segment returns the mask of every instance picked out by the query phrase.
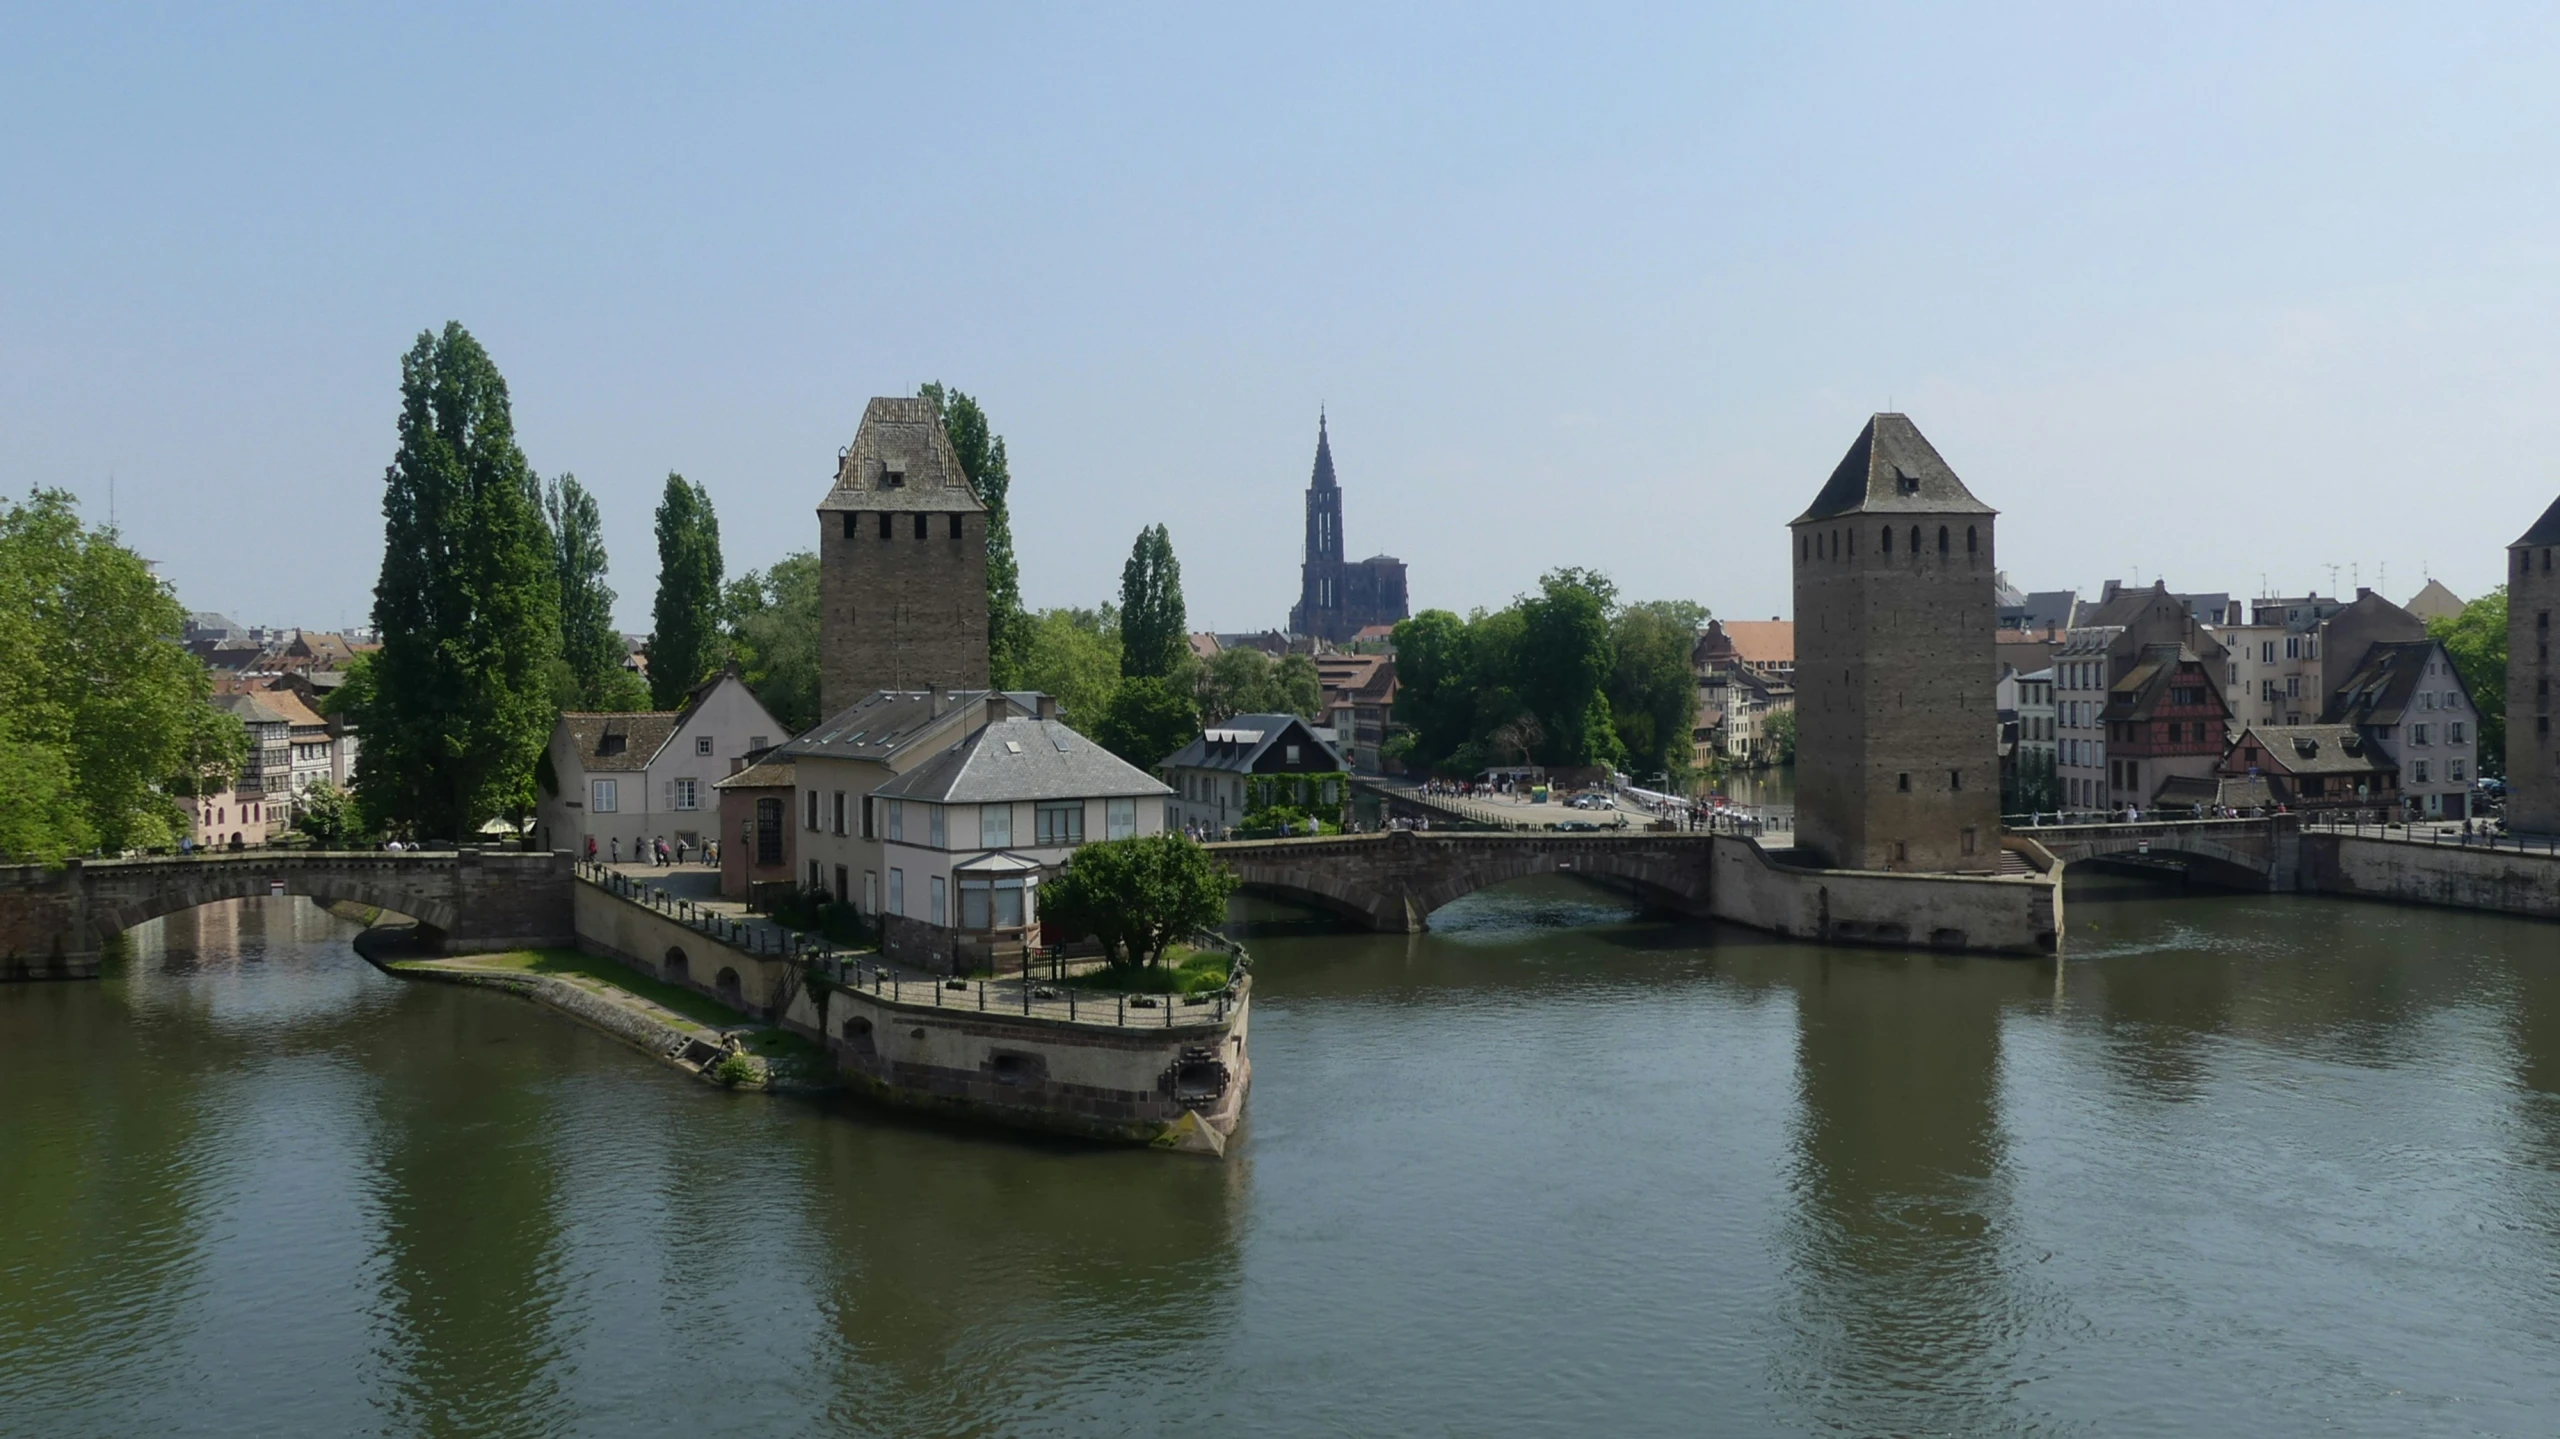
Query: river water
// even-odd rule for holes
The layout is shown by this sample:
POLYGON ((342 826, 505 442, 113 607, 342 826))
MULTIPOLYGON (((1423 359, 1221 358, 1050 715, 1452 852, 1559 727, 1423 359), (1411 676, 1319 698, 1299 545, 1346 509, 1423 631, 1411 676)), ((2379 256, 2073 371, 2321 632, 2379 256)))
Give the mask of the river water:
POLYGON ((1550 879, 1483 893, 1441 912, 1427 937, 1352 936, 1266 914, 1257 928, 1256 1090, 1227 1164, 995 1135, 707 1088, 517 999, 383 978, 348 950, 350 927, 294 899, 218 905, 144 928, 103 982, 0 989, 0 1433, 58 1438, 155 1434, 1694 1434, 1699 1433, 2514 1434, 2560 1433, 2560 929, 2492 918, 2306 899, 2200 898, 2075 886, 2067 965, 1840 951, 1634 916, 1605 893, 1550 879))

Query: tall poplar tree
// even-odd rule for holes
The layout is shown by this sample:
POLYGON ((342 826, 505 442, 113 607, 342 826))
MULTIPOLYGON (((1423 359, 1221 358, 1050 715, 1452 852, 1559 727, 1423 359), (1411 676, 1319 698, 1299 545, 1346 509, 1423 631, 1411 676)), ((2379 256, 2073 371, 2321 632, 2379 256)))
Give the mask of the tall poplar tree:
POLYGON ((1004 438, 994 433, 983 410, 975 399, 937 381, 922 386, 918 394, 933 404, 976 495, 987 511, 986 561, 990 674, 996 689, 1020 688, 1030 640, 1031 622, 1023 608, 1009 517, 1009 469, 1004 438))
POLYGON ((1179 568, 1165 527, 1160 524, 1141 531, 1124 566, 1120 606, 1122 676, 1163 678, 1180 669, 1188 655, 1188 630, 1179 568))
POLYGON ((506 384, 484 349, 456 322, 423 334, 402 361, 402 401, 396 454, 385 475, 386 543, 373 611, 382 646, 370 667, 371 690, 360 717, 366 751, 358 788, 371 815, 422 838, 461 839, 492 815, 520 814, 530 809, 532 769, 555 720, 549 681, 560 650, 559 589, 537 480, 515 440, 506 384))
POLYGON ((561 660, 566 679, 559 697, 564 708, 592 710, 630 710, 647 701, 635 677, 624 669, 625 645, 611 618, 615 593, 605 582, 608 563, 602 541, 599 510, 593 497, 571 474, 563 474, 544 487, 544 512, 550 530, 559 596, 561 660))
POLYGON ((724 662, 726 647, 722 624, 723 566, 716 515, 706 490, 671 471, 655 518, 660 567, 653 616, 654 631, 648 649, 650 690, 655 707, 662 710, 675 709, 724 662))

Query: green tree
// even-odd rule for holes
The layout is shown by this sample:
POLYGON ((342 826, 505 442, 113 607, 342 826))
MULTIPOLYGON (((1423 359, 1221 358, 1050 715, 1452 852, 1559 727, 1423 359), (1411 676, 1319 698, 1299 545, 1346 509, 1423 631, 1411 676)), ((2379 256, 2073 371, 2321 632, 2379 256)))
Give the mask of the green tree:
POLYGON ((1227 901, 1239 884, 1235 876, 1200 846, 1178 833, 1165 833, 1087 844, 1077 849, 1060 872, 1040 887, 1042 915, 1071 934, 1090 935, 1102 942, 1109 962, 1154 966, 1168 946, 1202 930, 1213 930, 1224 921, 1227 901))
POLYGON ((984 411, 973 398, 936 381, 923 386, 918 393, 932 403, 979 501, 987 508, 986 561, 990 676, 996 689, 1023 688, 1023 667, 1031 637, 1031 622, 1022 605, 1009 516, 1009 468, 1004 439, 993 432, 984 411))
POLYGON ((694 689, 720 669, 726 658, 721 621, 723 566, 716 514, 706 490, 670 472, 655 519, 660 565, 648 654, 649 681, 653 706, 660 710, 679 709, 694 689))
POLYGON ((1787 765, 1795 763, 1798 731, 1797 715, 1794 709, 1790 708, 1769 714, 1761 723, 1761 737, 1764 750, 1775 764, 1787 765))
POLYGON ((1392 714, 1413 736, 1406 763, 1422 769, 1438 768, 1477 734, 1469 623, 1448 610, 1423 610, 1395 626, 1397 693, 1392 714))
POLYGON ((1098 743, 1130 764, 1149 773, 1198 734, 1200 725, 1189 686, 1150 675, 1121 679, 1092 735, 1098 743))
POLYGON ((648 698, 645 687, 624 665, 627 650, 611 615, 616 594, 603 580, 608 568, 597 503, 572 474, 563 474, 544 486, 543 508, 551 539, 559 593, 560 653, 555 699, 563 710, 626 711, 644 708, 648 698))
POLYGON ((1615 586, 1600 573, 1567 567, 1542 576, 1540 592, 1520 602, 1524 627, 1517 669, 1519 689, 1547 730, 1544 761, 1558 765, 1617 765, 1624 761, 1624 751, 1614 727, 1605 686, 1616 664, 1610 638, 1615 586))
POLYGON ((1189 658, 1187 622, 1179 567, 1166 530, 1160 523, 1139 533, 1124 569, 1120 596, 1121 672, 1126 677, 1168 677, 1184 667, 1189 658))
POLYGON ((819 721, 820 576, 816 554, 803 551, 790 554, 766 571, 749 571, 727 587, 728 642, 743 680, 787 731, 797 735, 819 721))
POLYGON ((38 489, 23 502, 0 504, 0 755, 1 852, 50 861, 80 852, 170 845, 186 827, 186 814, 173 797, 228 783, 246 755, 246 734, 237 720, 210 707, 210 675, 179 641, 185 614, 169 589, 110 529, 85 526, 67 492, 38 489))
POLYGON ((314 783, 300 793, 295 800, 296 827, 319 848, 329 850, 365 848, 365 834, 357 807, 331 783, 324 779, 314 783))
POLYGON ((531 806, 530 770, 556 719, 550 686, 560 646, 559 586, 537 480, 515 440, 506 384, 484 349, 456 322, 422 335, 403 361, 398 446, 385 478, 385 548, 373 611, 381 642, 357 718, 366 751, 358 783, 368 811, 421 837, 460 838, 494 814, 522 814, 531 806))
POLYGON ((2503 585, 2468 603, 2459 614, 2429 622, 2429 635, 2441 642, 2463 681, 2477 710, 2478 766, 2481 773, 2501 777, 2505 776, 2509 606, 2507 588, 2503 585))
POLYGON ((1629 605, 1617 611, 1609 629, 1614 663, 1607 687, 1613 727, 1625 748, 1629 768, 1639 776, 1663 775, 1674 793, 1685 789, 1694 761, 1693 735, 1698 712, 1696 679, 1692 659, 1698 631, 1707 616, 1704 607, 1688 601, 1655 601, 1629 605))
POLYGON ((1106 603, 1097 610, 1059 608, 1042 611, 1028 618, 1027 639, 1018 676, 1020 688, 1048 694, 1058 699, 1066 723, 1092 734, 1108 710, 1120 678, 1120 634, 1116 608, 1106 603))
POLYGON ((1313 660, 1306 655, 1291 653, 1281 657, 1272 668, 1267 712, 1294 714, 1311 721, 1319 719, 1323 708, 1321 679, 1313 660))

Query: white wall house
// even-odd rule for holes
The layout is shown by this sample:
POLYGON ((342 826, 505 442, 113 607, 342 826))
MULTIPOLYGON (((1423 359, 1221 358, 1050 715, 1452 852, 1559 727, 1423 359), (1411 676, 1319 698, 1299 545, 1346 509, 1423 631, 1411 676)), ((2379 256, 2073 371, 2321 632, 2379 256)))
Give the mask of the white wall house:
POLYGON ((884 951, 902 962, 950 972, 1015 959, 1039 931, 1038 885, 1085 842, 1162 833, 1170 789, 1057 720, 1014 717, 983 724, 954 745, 874 791, 885 878, 882 917, 884 951))
POLYGON ((662 837, 671 848, 680 842, 697 848, 718 830, 718 798, 711 787, 748 754, 771 747, 782 738, 779 725, 734 673, 724 673, 697 689, 682 710, 622 713, 568 712, 559 717, 537 776, 537 843, 544 848, 585 854, 591 838, 598 859, 639 859, 644 842, 662 837))
POLYGON ((804 888, 829 892, 839 903, 855 904, 865 916, 878 916, 884 907, 883 824, 872 795, 883 785, 949 749, 974 730, 996 719, 1055 717, 1055 702, 1039 694, 918 689, 874 691, 779 749, 773 758, 793 764, 798 879, 804 888))

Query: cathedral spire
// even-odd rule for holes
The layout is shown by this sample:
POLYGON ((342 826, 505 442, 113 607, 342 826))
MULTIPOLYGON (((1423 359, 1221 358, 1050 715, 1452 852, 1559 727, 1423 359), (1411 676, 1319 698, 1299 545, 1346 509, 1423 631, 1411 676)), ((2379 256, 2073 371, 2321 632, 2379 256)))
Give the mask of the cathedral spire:
POLYGON ((1333 462, 1330 452, 1325 410, 1320 406, 1319 427, 1319 440, 1310 487, 1321 490, 1337 489, 1333 462))

